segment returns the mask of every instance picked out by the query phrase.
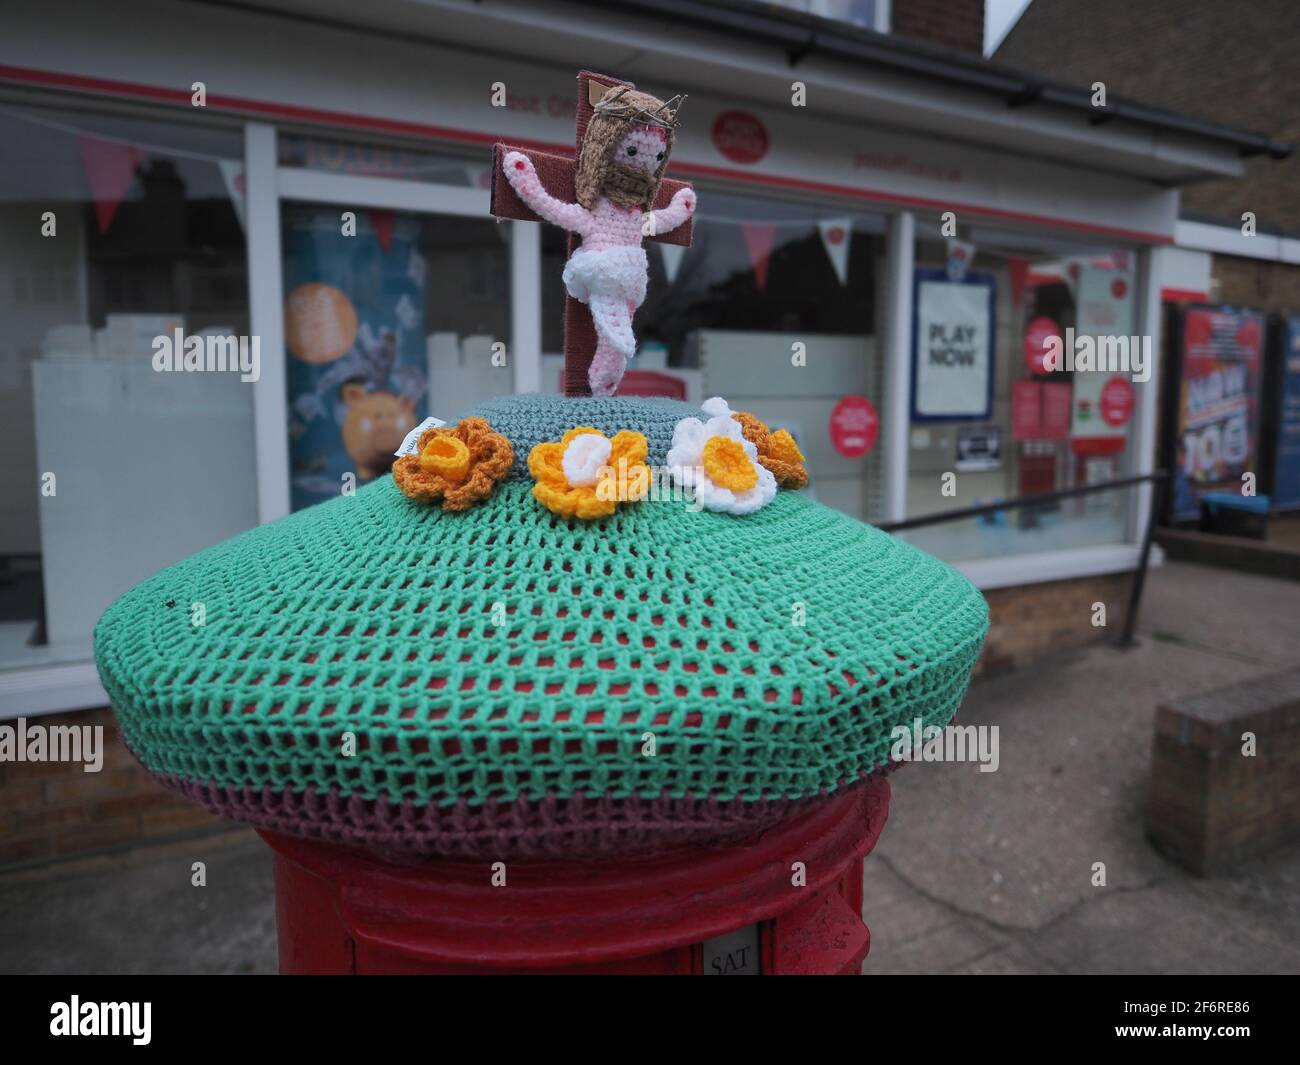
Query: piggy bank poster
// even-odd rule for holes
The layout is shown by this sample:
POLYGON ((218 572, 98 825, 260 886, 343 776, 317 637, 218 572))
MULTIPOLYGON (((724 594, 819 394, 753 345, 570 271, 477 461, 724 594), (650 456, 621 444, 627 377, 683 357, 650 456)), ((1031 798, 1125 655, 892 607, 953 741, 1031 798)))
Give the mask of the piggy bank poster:
POLYGON ((425 260, 420 251, 421 221, 389 211, 354 211, 355 222, 340 209, 286 204, 284 208, 283 245, 291 502, 294 510, 336 497, 352 486, 359 487, 388 472, 404 436, 425 417, 426 370, 425 337, 425 260))
POLYGON ((1265 321, 1261 312, 1231 307, 1191 307, 1186 310, 1183 322, 1175 468, 1173 483, 1173 519, 1190 520, 1199 516, 1199 495, 1212 490, 1242 493, 1242 473, 1254 471, 1257 442, 1261 361, 1265 321))

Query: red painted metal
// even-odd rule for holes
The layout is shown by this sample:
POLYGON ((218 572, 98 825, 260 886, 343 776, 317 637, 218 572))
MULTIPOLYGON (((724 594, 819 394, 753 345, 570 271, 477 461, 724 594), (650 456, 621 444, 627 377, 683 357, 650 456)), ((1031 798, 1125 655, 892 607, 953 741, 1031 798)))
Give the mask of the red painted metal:
POLYGON ((702 943, 729 932, 758 924, 764 974, 856 973, 870 946, 870 935, 861 917, 863 857, 874 847, 888 815, 889 783, 881 778, 734 846, 685 849, 609 861, 533 862, 505 860, 503 869, 486 862, 439 861, 407 866, 392 865, 354 849, 261 832, 274 852, 281 973, 581 973, 700 974, 703 970, 702 943), (796 886, 795 863, 802 863, 806 882, 796 886), (493 876, 504 872, 505 886, 493 886, 493 876))

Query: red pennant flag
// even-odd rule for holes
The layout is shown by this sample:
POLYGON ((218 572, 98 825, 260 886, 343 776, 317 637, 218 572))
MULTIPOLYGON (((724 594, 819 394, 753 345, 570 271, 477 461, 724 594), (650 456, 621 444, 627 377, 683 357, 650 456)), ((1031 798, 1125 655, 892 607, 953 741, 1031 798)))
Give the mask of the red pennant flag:
POLYGON ((742 223, 740 229, 749 254, 757 285, 760 290, 765 290, 768 267, 771 253, 774 246, 776 230, 775 224, 765 223, 742 223))
POLYGON ((386 255, 391 251, 394 234, 396 215, 394 211, 386 209, 370 209, 370 219, 382 252, 386 255))
POLYGON ((77 139, 88 184, 95 207, 98 228, 101 235, 108 230, 121 202, 133 183, 137 168, 144 161, 145 155, 134 146, 80 135, 77 139))

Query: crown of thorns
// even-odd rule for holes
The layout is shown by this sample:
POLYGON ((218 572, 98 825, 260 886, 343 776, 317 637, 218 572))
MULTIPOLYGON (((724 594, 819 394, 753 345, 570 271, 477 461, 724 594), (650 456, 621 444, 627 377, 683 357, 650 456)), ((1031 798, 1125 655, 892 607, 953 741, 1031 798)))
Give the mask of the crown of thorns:
POLYGON ((595 105, 595 112, 628 122, 654 125, 669 130, 675 130, 678 124, 677 113, 686 98, 685 94, 679 94, 664 102, 652 110, 623 100, 624 95, 629 91, 628 87, 622 87, 614 97, 601 101, 595 105))

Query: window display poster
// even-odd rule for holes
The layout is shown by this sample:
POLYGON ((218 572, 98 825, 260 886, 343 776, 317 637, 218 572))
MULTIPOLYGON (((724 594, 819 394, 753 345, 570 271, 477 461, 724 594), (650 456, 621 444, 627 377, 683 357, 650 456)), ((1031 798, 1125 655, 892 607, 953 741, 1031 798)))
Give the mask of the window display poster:
POLYGON ((1071 387, 1068 383, 1021 380, 1012 383, 1011 413, 1012 417, 1012 438, 1017 441, 1040 440, 1064 440, 1069 436, 1071 411, 1071 387))
POLYGON ((1127 374, 1085 371, 1075 373, 1072 385, 1071 449, 1078 455, 1108 455, 1122 453, 1127 443, 1127 432, 1136 404, 1135 389, 1127 374))
POLYGON ((1080 266, 1076 290, 1077 308, 1076 335, 1128 337, 1133 333, 1133 278, 1131 269, 1114 265, 1103 267, 1087 264, 1080 266))
POLYGON ((1069 437, 1072 409, 1072 390, 1070 384, 1065 382, 1053 382, 1041 384, 1042 408, 1042 438, 1049 440, 1065 440, 1069 437))
MULTIPOLYGON (((1084 485, 1095 485, 1119 478, 1118 456, 1086 456, 1081 456, 1078 460, 1082 467, 1084 485)), ((1078 502, 1084 514, 1092 517, 1118 514, 1122 501, 1122 493, 1111 491, 1095 493, 1081 497, 1078 502)))
POLYGON ((992 406, 995 278, 987 274, 967 273, 962 281, 950 281, 946 270, 918 269, 916 275, 914 314, 912 414, 913 421, 982 420, 991 417, 992 406))
MULTIPOLYGON (((1103 455, 1121 453, 1127 444, 1128 425, 1135 406, 1135 394, 1129 373, 1107 373, 1101 369, 1074 372, 1071 423, 1072 450, 1079 455, 1103 455)), ((1130 338, 1133 332, 1132 277, 1129 269, 1081 265, 1076 288, 1078 310, 1075 336, 1130 338)))
POLYGON ((1265 324, 1262 312, 1232 307, 1189 307, 1183 313, 1177 417, 1176 464, 1173 473, 1173 518, 1185 521, 1199 517, 1199 496, 1214 489, 1240 493, 1243 473, 1255 470, 1261 359, 1265 324))
POLYGON ((1012 436, 1015 441, 1040 439, 1042 432, 1042 402, 1039 381, 1013 381, 1011 403, 1012 436))
POLYGON ((344 233, 339 211, 286 204, 282 236, 285 294, 285 327, 292 506, 294 510, 335 497, 388 472, 404 436, 426 416, 425 261, 418 248, 422 229, 419 219, 378 210, 356 212, 355 234, 344 233))
POLYGON ((955 466, 958 471, 970 472, 995 470, 1001 467, 1001 428, 994 426, 975 428, 962 428, 958 430, 957 451, 955 466))
POLYGON ((1300 316, 1292 315, 1287 318, 1283 331, 1282 371, 1281 394, 1279 398, 1276 458, 1272 491, 1274 507, 1300 508, 1300 316))

